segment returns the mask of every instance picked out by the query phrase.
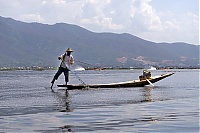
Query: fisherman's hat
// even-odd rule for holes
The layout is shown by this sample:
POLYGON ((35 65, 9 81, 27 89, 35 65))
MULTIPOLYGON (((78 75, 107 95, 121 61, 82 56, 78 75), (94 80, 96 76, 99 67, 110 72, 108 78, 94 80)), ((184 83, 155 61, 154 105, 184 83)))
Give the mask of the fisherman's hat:
POLYGON ((68 52, 72 52, 74 51, 70 48, 69 48, 65 51, 68 52))

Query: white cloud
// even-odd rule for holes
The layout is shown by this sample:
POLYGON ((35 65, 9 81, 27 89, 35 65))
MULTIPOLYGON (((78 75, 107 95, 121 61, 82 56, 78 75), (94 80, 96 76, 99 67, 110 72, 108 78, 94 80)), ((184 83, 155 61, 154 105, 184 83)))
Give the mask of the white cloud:
MULTIPOLYGON (((82 9, 81 16, 81 24, 89 26, 90 24, 95 25, 101 29, 102 30, 110 29, 111 30, 122 29, 122 26, 117 24, 113 23, 112 17, 108 16, 106 12, 105 13, 106 7, 110 4, 110 0, 105 0, 101 1, 97 0, 88 0, 82 4, 82 6, 81 11, 82 9)), ((111 14, 115 12, 113 11, 109 13, 111 14)))
MULTIPOLYGON (((199 20, 198 16, 191 13, 187 13, 182 16, 179 16, 179 18, 171 17, 169 17, 167 20, 163 17, 165 16, 160 16, 162 24, 163 30, 155 32, 153 31, 148 33, 147 31, 144 36, 144 37, 150 40, 156 40, 159 42, 184 42, 188 43, 199 44, 199 39, 198 41, 199 35, 199 20)), ((167 15, 169 16, 171 15, 167 15)), ((174 14, 173 16, 175 16, 174 14)))
POLYGON ((66 3, 66 1, 64 0, 53 0, 53 3, 60 5, 65 5, 66 3))
POLYGON ((135 0, 132 6, 131 12, 132 11, 134 12, 130 15, 131 17, 131 24, 130 26, 134 28, 137 32, 156 31, 159 31, 163 29, 162 27, 162 23, 159 17, 156 13, 154 9, 149 5, 149 1, 151 0, 144 0, 138 1, 140 0, 135 0))
POLYGON ((114 30, 123 29, 123 26, 121 25, 119 25, 112 23, 112 18, 101 18, 95 17, 92 19, 82 19, 81 22, 83 25, 87 25, 94 24, 98 26, 99 27, 101 28, 99 29, 106 31, 107 29, 114 30))
POLYGON ((20 16, 20 20, 27 22, 40 22, 40 23, 44 22, 45 19, 42 17, 37 13, 35 14, 25 14, 20 16))
POLYGON ((105 0, 100 2, 97 0, 89 0, 84 3, 83 4, 81 10, 82 10, 81 15, 81 19, 82 25, 92 24, 92 23, 98 27, 102 27, 101 30, 109 29, 114 32, 128 32, 136 34, 137 32, 154 31, 158 31, 163 30, 163 28, 162 23, 159 17, 156 13, 154 9, 148 4, 150 0, 127 0, 120 4, 121 0, 105 0))
MULTIPOLYGON (((151 6, 151 0, 85 0, 9 0, 5 1, 1 0, 0 3, 0 15, 5 16, 11 17, 20 20, 30 22, 34 21, 51 24, 62 22, 75 24, 84 27, 89 30, 97 32, 114 32, 119 33, 126 32, 135 35, 144 39, 150 40, 156 42, 174 42, 181 41, 193 43, 198 44, 199 19, 198 15, 195 14, 188 11, 187 13, 183 14, 175 14, 175 12, 167 11, 166 12, 157 10, 151 6)), ((177 10, 181 10, 181 6, 180 8, 177 10)))

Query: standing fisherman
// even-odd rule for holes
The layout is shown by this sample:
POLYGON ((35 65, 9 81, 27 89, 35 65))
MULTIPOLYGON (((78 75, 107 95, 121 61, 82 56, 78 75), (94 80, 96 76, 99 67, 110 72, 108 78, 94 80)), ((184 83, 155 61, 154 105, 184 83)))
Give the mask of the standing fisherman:
POLYGON ((59 68, 52 81, 50 82, 52 83, 51 88, 52 88, 55 81, 56 80, 57 80, 59 76, 60 76, 63 71, 64 73, 66 85, 69 80, 69 76, 70 66, 74 63, 74 59, 72 55, 71 56, 71 52, 72 52, 74 51, 70 48, 68 48, 64 54, 58 57, 58 59, 62 61, 59 68))

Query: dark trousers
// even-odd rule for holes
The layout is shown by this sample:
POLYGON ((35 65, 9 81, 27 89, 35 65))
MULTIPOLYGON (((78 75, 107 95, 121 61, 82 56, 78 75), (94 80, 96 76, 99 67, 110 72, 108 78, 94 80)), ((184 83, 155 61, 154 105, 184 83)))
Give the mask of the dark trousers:
POLYGON ((62 73, 63 71, 64 73, 66 85, 68 81, 69 83, 69 69, 61 67, 59 67, 59 68, 53 79, 53 82, 58 79, 58 78, 62 73))

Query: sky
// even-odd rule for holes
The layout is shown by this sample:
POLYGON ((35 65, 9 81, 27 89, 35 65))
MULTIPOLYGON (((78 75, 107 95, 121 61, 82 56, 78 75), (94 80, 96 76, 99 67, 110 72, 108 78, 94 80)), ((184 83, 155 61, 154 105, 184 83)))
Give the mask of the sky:
POLYGON ((45 24, 65 23, 78 25, 91 31, 96 32, 128 33, 149 41, 158 42, 166 42, 170 43, 177 42, 183 42, 193 44, 199 44, 199 0, 0 0, 0 16, 4 17, 8 17, 25 22, 37 22, 45 24))

